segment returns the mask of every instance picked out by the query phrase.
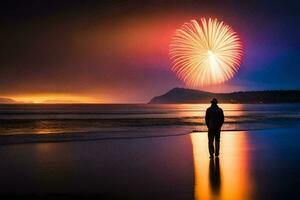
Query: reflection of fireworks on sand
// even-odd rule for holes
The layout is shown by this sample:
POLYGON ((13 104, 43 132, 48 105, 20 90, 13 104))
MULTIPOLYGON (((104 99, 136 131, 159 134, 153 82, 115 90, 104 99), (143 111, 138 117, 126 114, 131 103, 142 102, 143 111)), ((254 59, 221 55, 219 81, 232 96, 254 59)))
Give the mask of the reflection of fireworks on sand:
POLYGON ((172 39, 169 52, 172 64, 172 69, 180 79, 184 81, 189 87, 197 88, 201 86, 221 83, 233 77, 240 65, 242 56, 243 54, 241 42, 238 35, 233 31, 231 27, 215 19, 208 19, 202 18, 199 24, 196 20, 191 20, 191 21, 183 24, 181 28, 176 30, 175 34, 172 39))

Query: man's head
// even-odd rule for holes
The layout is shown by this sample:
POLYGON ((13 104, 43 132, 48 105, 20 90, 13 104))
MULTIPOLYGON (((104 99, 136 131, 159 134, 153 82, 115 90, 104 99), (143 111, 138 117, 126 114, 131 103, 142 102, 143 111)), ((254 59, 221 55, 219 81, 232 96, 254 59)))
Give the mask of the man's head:
POLYGON ((214 97, 211 101, 211 104, 217 105, 218 104, 218 100, 215 98, 214 97))

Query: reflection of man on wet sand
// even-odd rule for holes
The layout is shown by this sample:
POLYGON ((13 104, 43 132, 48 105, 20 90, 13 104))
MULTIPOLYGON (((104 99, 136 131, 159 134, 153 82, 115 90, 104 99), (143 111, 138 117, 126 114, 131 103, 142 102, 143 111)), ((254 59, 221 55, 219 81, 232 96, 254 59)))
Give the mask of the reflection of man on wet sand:
POLYGON ((219 158, 215 158, 215 161, 214 159, 210 159, 209 168, 209 173, 210 187, 213 193, 215 194, 219 194, 220 190, 221 182, 220 175, 219 158))
POLYGON ((215 152, 215 156, 219 156, 220 138, 220 134, 221 128, 224 122, 224 117, 223 110, 216 104, 218 104, 218 100, 215 98, 214 97, 211 101, 211 105, 206 111, 205 121, 208 128, 208 139, 210 158, 213 158, 215 152), (214 144, 214 140, 215 142, 215 147, 214 144))

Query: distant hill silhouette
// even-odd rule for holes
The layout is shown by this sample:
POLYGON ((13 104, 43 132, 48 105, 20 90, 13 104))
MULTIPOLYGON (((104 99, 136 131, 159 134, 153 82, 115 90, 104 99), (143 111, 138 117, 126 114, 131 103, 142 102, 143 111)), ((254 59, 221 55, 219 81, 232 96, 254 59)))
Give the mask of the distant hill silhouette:
POLYGON ((28 101, 17 101, 11 98, 4 97, 0 97, 0 104, 29 104, 34 102, 28 101))
POLYGON ((13 104, 18 102, 10 98, 0 97, 0 104, 13 104))
POLYGON ((172 103, 209 103, 212 98, 215 97, 222 103, 254 103, 252 104, 259 103, 300 103, 300 90, 280 90, 258 91, 249 91, 226 93, 214 93, 196 90, 191 89, 179 88, 174 88, 165 94, 160 96, 155 97, 148 103, 152 104, 167 103, 165 104, 172 103))

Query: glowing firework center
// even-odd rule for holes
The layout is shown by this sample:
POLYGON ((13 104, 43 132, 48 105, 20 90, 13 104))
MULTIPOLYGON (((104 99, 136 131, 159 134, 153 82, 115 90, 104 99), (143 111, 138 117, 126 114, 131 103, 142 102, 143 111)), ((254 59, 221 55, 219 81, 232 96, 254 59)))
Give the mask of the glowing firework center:
POLYGON ((215 19, 208 18, 209 20, 202 18, 199 24, 195 19, 183 24, 183 26, 179 29, 177 29, 171 41, 169 53, 172 65, 172 70, 175 72, 179 79, 183 80, 189 87, 198 88, 205 85, 209 85, 221 83, 233 77, 236 73, 240 65, 242 56, 243 54, 241 42, 237 34, 233 31, 231 27, 215 19))

